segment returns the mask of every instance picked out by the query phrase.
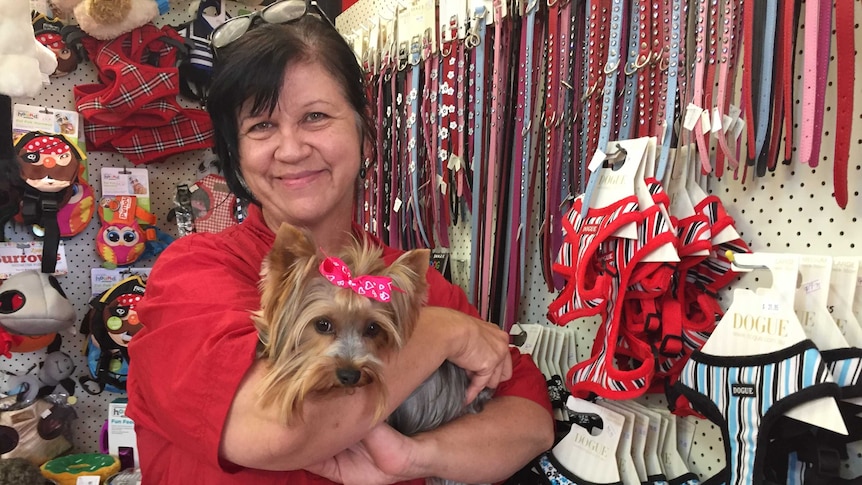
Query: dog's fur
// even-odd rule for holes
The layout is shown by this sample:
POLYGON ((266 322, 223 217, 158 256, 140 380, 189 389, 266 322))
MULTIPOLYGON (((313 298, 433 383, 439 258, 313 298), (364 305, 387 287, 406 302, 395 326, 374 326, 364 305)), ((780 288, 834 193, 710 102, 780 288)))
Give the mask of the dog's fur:
MULTIPOLYGON (((346 263, 353 276, 372 275, 390 277, 394 286, 391 301, 383 303, 357 294, 353 290, 336 286, 321 275, 318 268, 325 255, 320 252, 307 231, 285 224, 278 231, 275 243, 261 269, 261 309, 253 315, 261 343, 259 357, 268 363, 268 371, 260 384, 261 405, 272 405, 281 411, 285 424, 301 418, 303 401, 310 395, 345 388, 366 386, 376 394, 377 420, 385 413, 387 396, 385 383, 381 382, 382 360, 391 352, 397 351, 410 338, 427 292, 426 274, 430 254, 428 250, 410 250, 388 266, 382 261, 382 251, 367 241, 357 242, 338 256, 346 263)), ((468 407, 463 404, 469 380, 464 370, 447 362, 388 417, 388 422, 402 433, 409 435, 434 428, 467 412, 479 412, 491 394, 487 389, 468 407)))

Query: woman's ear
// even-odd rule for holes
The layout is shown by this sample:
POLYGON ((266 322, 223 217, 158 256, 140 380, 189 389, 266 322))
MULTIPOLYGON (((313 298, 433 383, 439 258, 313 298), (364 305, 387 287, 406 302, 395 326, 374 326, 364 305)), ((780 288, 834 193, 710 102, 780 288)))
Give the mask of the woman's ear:
POLYGON ((374 146, 374 140, 370 139, 370 134, 365 133, 363 138, 363 142, 361 154, 362 161, 369 160, 369 166, 373 164, 376 160, 374 146))

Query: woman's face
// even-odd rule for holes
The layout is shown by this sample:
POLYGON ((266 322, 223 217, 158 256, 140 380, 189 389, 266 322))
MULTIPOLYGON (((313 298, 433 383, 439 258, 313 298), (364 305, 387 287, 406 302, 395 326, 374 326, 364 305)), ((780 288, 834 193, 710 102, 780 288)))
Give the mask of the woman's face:
POLYGON ((344 231, 350 229, 354 194, 360 163, 362 142, 357 114, 348 101, 340 84, 319 63, 296 63, 286 69, 281 96, 272 114, 265 112, 253 117, 248 102, 242 109, 238 119, 240 169, 251 193, 260 204, 267 225, 275 231, 284 221, 313 230, 318 227, 344 231))

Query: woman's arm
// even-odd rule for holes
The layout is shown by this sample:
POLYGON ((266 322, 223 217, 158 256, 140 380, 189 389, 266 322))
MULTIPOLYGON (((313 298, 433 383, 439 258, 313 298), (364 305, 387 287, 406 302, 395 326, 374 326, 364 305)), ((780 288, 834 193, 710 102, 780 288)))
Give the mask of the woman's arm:
MULTIPOLYGON (((433 476, 466 483, 491 483, 507 479, 533 458, 550 448, 553 444, 554 432, 553 421, 547 410, 530 399, 513 396, 500 396, 489 401, 481 413, 463 416, 434 430, 415 436, 416 452, 412 454, 416 461, 413 465, 418 471, 406 475, 420 477, 433 476)), ((366 441, 366 447, 374 445, 366 441)))
MULTIPOLYGON (((256 387, 264 371, 262 363, 256 362, 244 377, 234 398, 226 421, 219 451, 222 459, 241 466, 270 470, 299 469, 333 456, 359 441, 375 426, 373 403, 365 389, 344 391, 338 390, 324 396, 310 398, 303 407, 302 421, 286 426, 280 425, 281 420, 272 407, 262 409, 257 400, 256 387)), ((389 394, 387 415, 447 359, 472 372, 474 388, 494 387, 511 376, 511 360, 507 349, 508 336, 495 326, 455 311, 436 307, 428 307, 422 310, 415 332, 402 350, 394 354, 385 362, 383 374, 389 394)))
POLYGON ((543 398, 547 396, 545 381, 528 357, 514 353, 515 367, 513 378, 504 384, 504 395, 497 396, 487 403, 482 412, 463 416, 434 430, 411 437, 404 436, 386 424, 377 425, 359 444, 308 469, 313 472, 340 483, 385 484, 417 478, 434 476, 467 483, 482 483, 497 482, 509 477, 536 456, 553 446, 554 427, 548 404, 543 398))

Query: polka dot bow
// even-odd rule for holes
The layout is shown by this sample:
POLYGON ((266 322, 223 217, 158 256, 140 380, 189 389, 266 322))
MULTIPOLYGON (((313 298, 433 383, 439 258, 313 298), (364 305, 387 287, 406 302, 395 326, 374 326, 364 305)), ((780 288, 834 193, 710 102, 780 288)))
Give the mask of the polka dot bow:
POLYGON ((338 287, 351 289, 358 294, 382 302, 389 302, 391 299, 392 289, 401 291, 392 285, 392 279, 388 277, 368 275, 353 278, 345 262, 336 257, 327 257, 321 263, 319 267, 320 273, 329 281, 338 287))

